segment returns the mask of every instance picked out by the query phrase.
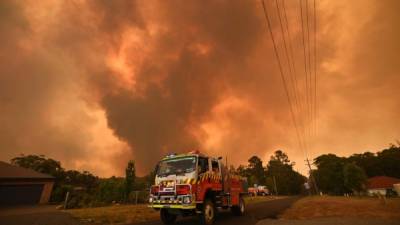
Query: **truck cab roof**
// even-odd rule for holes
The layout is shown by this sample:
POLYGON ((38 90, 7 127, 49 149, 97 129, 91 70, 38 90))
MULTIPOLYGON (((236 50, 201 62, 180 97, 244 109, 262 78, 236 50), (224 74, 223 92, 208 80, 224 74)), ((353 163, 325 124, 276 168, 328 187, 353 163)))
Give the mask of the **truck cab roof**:
POLYGON ((169 154, 162 159, 162 160, 166 160, 174 158, 178 158, 194 156, 197 157, 208 157, 213 159, 217 159, 217 158, 206 156, 208 155, 203 154, 198 151, 193 151, 186 153, 182 153, 178 154, 174 153, 169 154))

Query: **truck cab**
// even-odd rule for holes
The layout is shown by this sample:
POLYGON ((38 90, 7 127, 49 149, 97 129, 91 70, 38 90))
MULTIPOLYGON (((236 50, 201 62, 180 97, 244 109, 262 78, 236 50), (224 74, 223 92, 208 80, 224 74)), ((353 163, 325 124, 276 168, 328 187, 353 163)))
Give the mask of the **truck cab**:
POLYGON ((177 216, 182 216, 199 215, 204 224, 213 224, 217 210, 222 209, 230 209, 236 215, 243 215, 245 208, 244 200, 245 192, 245 180, 238 176, 229 173, 226 167, 221 161, 221 157, 217 158, 206 156, 196 151, 185 154, 171 154, 165 157, 157 164, 155 182, 150 191, 149 206, 160 211, 161 220, 166 224, 171 224, 176 220, 177 216))

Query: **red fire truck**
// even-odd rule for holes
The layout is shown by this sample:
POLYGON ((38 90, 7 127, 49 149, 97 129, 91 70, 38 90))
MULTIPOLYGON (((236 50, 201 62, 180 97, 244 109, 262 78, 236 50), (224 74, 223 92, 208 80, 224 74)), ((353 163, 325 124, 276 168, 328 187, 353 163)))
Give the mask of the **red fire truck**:
POLYGON ((227 168, 221 161, 222 157, 214 158, 207 156, 196 151, 185 154, 172 154, 167 156, 158 163, 156 170, 155 184, 151 187, 149 201, 149 206, 160 211, 160 215, 161 219, 164 224, 173 224, 178 216, 185 216, 198 215, 203 223, 208 225, 213 224, 217 210, 230 209, 234 214, 239 216, 244 214, 245 210, 245 203, 243 198, 247 193, 247 184, 246 180, 236 175, 229 173, 227 168))

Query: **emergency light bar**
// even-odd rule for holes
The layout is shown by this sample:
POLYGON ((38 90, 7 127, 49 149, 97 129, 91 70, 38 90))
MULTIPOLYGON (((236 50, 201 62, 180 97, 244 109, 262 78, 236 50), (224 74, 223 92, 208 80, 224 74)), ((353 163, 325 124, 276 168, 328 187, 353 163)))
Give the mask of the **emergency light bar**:
POLYGON ((165 157, 170 158, 176 156, 176 153, 170 153, 165 157))

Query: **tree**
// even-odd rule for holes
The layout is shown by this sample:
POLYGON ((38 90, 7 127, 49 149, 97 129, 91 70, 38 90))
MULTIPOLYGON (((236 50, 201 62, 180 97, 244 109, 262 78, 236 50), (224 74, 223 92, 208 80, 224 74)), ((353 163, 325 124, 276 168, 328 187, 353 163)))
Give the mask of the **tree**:
POLYGON ((144 185, 148 188, 152 186, 150 185, 153 185, 155 181, 156 173, 157 173, 156 169, 153 169, 149 174, 145 176, 145 180, 146 184, 144 185))
POLYGON ((56 178, 61 177, 64 170, 61 166, 60 162, 50 158, 47 158, 43 155, 23 155, 23 154, 18 157, 11 159, 11 164, 30 169, 34 170, 38 172, 48 174, 53 176, 56 178))
POLYGON ((368 177, 379 176, 388 176, 393 177, 400 178, 400 146, 398 145, 391 144, 389 148, 376 153, 376 154, 370 152, 366 152, 361 154, 354 154, 346 160, 350 163, 354 163, 363 169, 368 177))
POLYGON ((248 161, 248 167, 247 176, 251 185, 257 184, 260 185, 265 185, 265 173, 262 160, 258 157, 256 156, 252 156, 248 161))
POLYGON ((370 177, 384 175, 384 171, 379 162, 379 160, 375 153, 369 152, 365 152, 361 154, 354 154, 350 156, 347 160, 349 163, 355 163, 355 164, 363 169, 369 178, 370 177))
POLYGON ((400 146, 396 145, 398 146, 392 144, 388 149, 385 149, 380 152, 377 153, 378 164, 381 169, 382 169, 383 173, 382 175, 393 177, 400 178, 400 146))
POLYGON ((244 177, 248 177, 248 172, 246 167, 242 165, 239 165, 237 169, 235 171, 236 174, 241 176, 244 177))
POLYGON ((325 154, 318 157, 314 160, 314 164, 317 166, 317 170, 315 172, 315 178, 317 183, 320 190, 326 193, 340 195, 344 193, 347 193, 346 188, 344 185, 344 181, 343 168, 346 159, 337 156, 333 154, 325 154))
POLYGON ((55 183, 51 194, 50 201, 55 202, 59 202, 63 200, 66 192, 72 187, 63 186, 63 182, 65 178, 65 170, 61 166, 60 162, 50 158, 48 158, 43 155, 25 155, 21 154, 20 156, 11 159, 11 164, 30 169, 34 170, 38 172, 48 174, 55 177, 55 183))
POLYGON ((294 166, 294 163, 291 163, 286 153, 285 154, 282 150, 279 150, 275 151, 275 152, 273 156, 271 156, 271 160, 276 161, 278 161, 282 164, 286 165, 290 165, 294 166))
POLYGON ((136 176, 135 171, 135 162, 131 160, 128 163, 126 170, 125 185, 125 199, 127 199, 132 190, 133 186, 134 185, 136 176))
POLYGON ((270 190, 274 190, 275 189, 274 185, 275 181, 276 183, 277 190, 279 194, 298 194, 301 192, 303 184, 306 178, 299 173, 293 170, 294 163, 291 163, 287 155, 282 150, 277 150, 271 158, 267 165, 266 173, 267 177, 267 185, 270 190))
POLYGON ((120 202, 126 199, 126 181, 122 178, 118 178, 113 176, 113 177, 105 179, 100 179, 100 183, 98 189, 96 193, 96 199, 100 202, 108 203, 112 203, 113 201, 118 202, 120 202))
POLYGON ((75 170, 68 170, 64 172, 64 179, 62 182, 63 184, 70 185, 75 187, 79 187, 83 188, 88 191, 91 191, 98 186, 98 177, 94 175, 87 171, 80 172, 75 170))
POLYGON ((94 176, 94 175, 87 171, 82 172, 74 170, 66 170, 62 167, 60 162, 50 158, 48 158, 43 155, 23 155, 11 159, 11 163, 22 167, 27 168, 34 170, 38 172, 49 174, 55 177, 55 182, 53 190, 51 196, 50 201, 55 202, 59 202, 63 201, 67 192, 70 191, 70 192, 77 188, 83 189, 85 193, 90 193, 94 192, 98 185, 98 177, 94 176))
POLYGON ((344 179, 344 186, 349 190, 360 192, 360 191, 364 190, 365 185, 367 178, 365 173, 363 169, 358 166, 354 163, 346 163, 343 169, 344 179))

